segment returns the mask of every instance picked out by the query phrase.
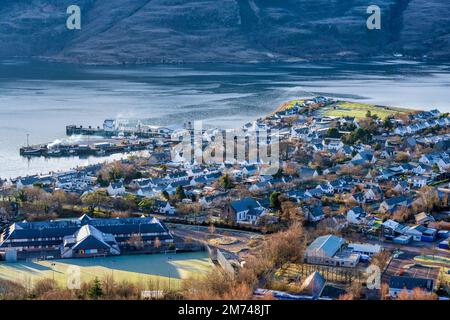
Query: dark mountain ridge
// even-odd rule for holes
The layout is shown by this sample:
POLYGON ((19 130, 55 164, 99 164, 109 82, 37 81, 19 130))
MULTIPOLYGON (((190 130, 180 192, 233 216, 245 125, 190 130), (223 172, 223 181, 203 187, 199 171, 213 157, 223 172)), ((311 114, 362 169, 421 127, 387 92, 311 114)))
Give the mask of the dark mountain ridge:
POLYGON ((244 63, 301 59, 314 60, 325 60, 363 58, 398 53, 417 58, 426 58, 450 62, 450 1, 444 0, 219 0, 2 0, 0 4, 0 58, 19 57, 38 57, 43 59, 85 64, 156 63, 167 62, 191 63, 204 62, 233 62, 244 63), (66 8, 73 3, 82 8, 82 30, 68 30, 66 26, 66 8), (366 11, 369 5, 378 5, 382 11, 381 30, 368 30, 365 23, 369 15, 366 11))

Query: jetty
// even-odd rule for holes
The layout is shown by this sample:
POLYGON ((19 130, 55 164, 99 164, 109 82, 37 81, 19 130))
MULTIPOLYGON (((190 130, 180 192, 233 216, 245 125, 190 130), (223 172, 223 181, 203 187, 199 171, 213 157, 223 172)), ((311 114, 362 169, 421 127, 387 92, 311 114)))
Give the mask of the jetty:
POLYGON ((105 119, 102 126, 93 127, 91 126, 85 127, 81 125, 66 125, 66 135, 69 136, 79 135, 88 136, 95 136, 107 138, 111 138, 115 137, 124 138, 133 137, 141 139, 164 138, 168 138, 172 130, 165 127, 157 126, 143 125, 140 123, 134 126, 128 126, 117 120, 105 119))
POLYGON ((140 140, 134 141, 123 139, 124 140, 102 139, 96 139, 98 140, 88 141, 80 143, 66 143, 56 144, 52 143, 46 144, 28 146, 20 148, 20 155, 27 157, 58 157, 81 156, 102 156, 121 153, 152 149, 154 145, 154 140, 140 140))

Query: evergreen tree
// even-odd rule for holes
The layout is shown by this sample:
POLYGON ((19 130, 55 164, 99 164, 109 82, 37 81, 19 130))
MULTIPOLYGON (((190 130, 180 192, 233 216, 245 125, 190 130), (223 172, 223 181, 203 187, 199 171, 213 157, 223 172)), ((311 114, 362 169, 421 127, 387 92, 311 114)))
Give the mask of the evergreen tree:
POLYGON ((181 187, 183 186, 178 186, 176 190, 176 195, 179 200, 185 199, 186 197, 186 195, 183 188, 181 187))
POLYGON ((436 164, 433 164, 432 168, 433 172, 439 174, 440 172, 439 166, 435 163, 436 164))
POLYGON ((233 184, 229 175, 227 174, 225 174, 225 175, 221 177, 219 181, 221 186, 225 189, 231 189, 233 186, 233 184))
POLYGON ((170 200, 170 196, 168 192, 165 190, 164 189, 162 193, 163 197, 167 200, 170 200))
POLYGON ((327 133, 327 137, 332 138, 339 138, 340 136, 340 134, 338 128, 334 127, 330 127, 332 128, 329 128, 327 133))
POLYGON ((96 277, 92 285, 89 289, 87 293, 88 298, 95 300, 99 299, 103 294, 103 290, 102 290, 100 281, 96 277))
POLYGON ((280 193, 278 192, 272 192, 270 195, 269 199, 270 201, 270 207, 273 209, 279 209, 281 205, 281 203, 279 199, 280 193))

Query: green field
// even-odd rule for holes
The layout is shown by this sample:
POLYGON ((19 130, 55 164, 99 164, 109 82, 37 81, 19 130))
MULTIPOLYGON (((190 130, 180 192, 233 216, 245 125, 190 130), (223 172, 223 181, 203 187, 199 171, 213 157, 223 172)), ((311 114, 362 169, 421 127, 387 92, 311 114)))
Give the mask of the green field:
POLYGON ((422 256, 418 256, 414 257, 414 260, 418 261, 422 264, 428 266, 438 268, 440 269, 440 279, 448 285, 450 285, 450 273, 449 275, 450 267, 450 258, 442 256, 436 255, 438 256, 426 255, 420 255, 422 256))
POLYGON ((206 252, 197 252, 193 253, 161 254, 122 256, 101 258, 69 259, 41 261, 34 260, 25 262, 9 263, 0 263, 0 277, 18 282, 31 287, 36 280, 47 278, 54 278, 61 286, 65 286, 68 282, 69 276, 74 267, 79 267, 80 283, 88 282, 96 278, 103 279, 106 277, 112 277, 117 282, 125 281, 151 285, 161 288, 165 288, 169 286, 175 287, 179 286, 181 279, 200 277, 212 269, 213 265, 206 252))
POLYGON ((327 116, 346 117, 354 117, 360 119, 366 117, 367 112, 370 111, 372 115, 377 115, 379 118, 384 119, 390 115, 409 112, 410 110, 406 109, 391 107, 385 107, 377 106, 369 104, 362 103, 348 102, 338 102, 323 108, 322 107, 321 111, 323 115, 327 116))
POLYGON ((450 267, 450 258, 449 258, 442 256, 436 255, 438 256, 427 255, 423 255, 425 256, 419 256, 415 257, 415 260, 424 262, 437 263, 444 264, 448 264, 450 267))

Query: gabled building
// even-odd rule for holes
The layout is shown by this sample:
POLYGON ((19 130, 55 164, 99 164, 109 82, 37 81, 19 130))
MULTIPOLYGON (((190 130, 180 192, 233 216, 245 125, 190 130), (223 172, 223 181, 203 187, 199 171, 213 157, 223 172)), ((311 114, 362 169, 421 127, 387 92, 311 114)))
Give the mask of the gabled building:
POLYGON ((177 182, 185 181, 189 180, 189 176, 187 172, 185 171, 179 171, 175 172, 169 173, 166 175, 166 179, 170 182, 172 183, 177 182))
POLYGON ((433 222, 435 221, 432 215, 422 212, 420 213, 415 215, 414 217, 417 224, 421 225, 425 225, 429 223, 429 222, 433 222))
POLYGON ((411 205, 412 201, 413 200, 405 196, 398 196, 400 197, 395 197, 384 200, 380 205, 380 209, 384 212, 391 211, 397 207, 402 206, 403 206, 407 207, 411 205))
POLYGON ((302 284, 300 291, 301 294, 310 296, 314 299, 316 299, 320 297, 325 287, 326 283, 326 281, 320 273, 316 271, 309 275, 302 284))
POLYGON ((402 291, 406 291, 410 295, 414 289, 418 288, 422 290, 427 294, 431 294, 434 290, 435 283, 433 279, 426 278, 422 278, 406 276, 391 276, 389 280, 389 294, 391 298, 397 298, 402 291))
POLYGON ((403 193, 408 193, 410 190, 409 184, 405 181, 403 180, 399 181, 398 181, 396 185, 395 185, 393 189, 397 192, 400 193, 405 194, 403 193))
POLYGON ((313 222, 317 222, 325 218, 325 214, 322 207, 320 206, 314 206, 305 209, 307 217, 306 217, 308 221, 313 222))
POLYGON ((419 175, 417 176, 413 176, 408 179, 408 180, 412 185, 415 188, 421 188, 427 185, 430 179, 430 178, 426 176, 419 175))
POLYGON ((362 224, 366 223, 366 217, 367 215, 363 208, 362 208, 358 206, 356 207, 354 207, 347 212, 347 221, 352 224, 362 224))
POLYGON ((344 239, 333 235, 327 235, 316 238, 308 247, 305 252, 305 262, 311 264, 317 264, 333 266, 350 267, 355 267, 358 263, 360 259, 360 254, 354 253, 346 247, 346 243, 344 239))
POLYGON ((334 193, 334 189, 332 185, 328 182, 327 183, 323 183, 317 186, 316 188, 321 190, 323 192, 330 195, 334 193))
POLYGON ((407 227, 391 219, 389 219, 382 223, 382 229, 383 235, 387 238, 392 239, 399 235, 404 235, 404 231, 408 228, 407 227))
POLYGON ((142 244, 151 246, 158 239, 163 245, 173 243, 173 238, 167 227, 156 218, 132 218, 98 219, 84 215, 77 219, 36 222, 17 222, 6 228, 0 237, 0 250, 15 250, 24 254, 36 255, 47 251, 60 252, 61 258, 74 257, 86 257, 112 255, 120 254, 121 249, 125 247, 131 237, 137 235, 142 239, 142 244))
POLYGON ((252 198, 244 198, 244 199, 233 201, 225 207, 224 211, 224 215, 230 218, 234 221, 238 223, 247 224, 253 224, 253 225, 258 223, 259 218, 267 214, 268 210, 261 205, 256 199, 252 198))
POLYGON ((361 161, 364 163, 375 163, 377 159, 376 158, 373 153, 374 152, 368 151, 362 151, 355 155, 352 159, 352 161, 361 161))
POLYGON ((161 214, 167 214, 171 215, 175 214, 176 209, 167 201, 155 200, 155 211, 161 214))
POLYGON ((314 169, 313 169, 306 167, 302 167, 298 169, 298 174, 300 179, 303 180, 309 180, 313 179, 318 176, 319 176, 318 172, 314 169))
POLYGON ((118 255, 120 254, 120 250, 115 238, 112 234, 104 234, 94 227, 88 224, 86 224, 72 235, 66 236, 63 239, 63 243, 61 249, 61 258, 71 258, 93 256, 98 256, 118 255))
POLYGON ((417 226, 408 227, 408 228, 404 230, 404 234, 408 236, 411 236, 414 241, 418 241, 431 242, 435 240, 437 234, 437 230, 420 225, 415 225, 417 226))
POLYGON ((413 172, 414 173, 418 175, 428 174, 432 172, 432 167, 422 163, 420 163, 412 170, 413 172))
POLYGON ((124 186, 122 182, 118 182, 114 183, 110 183, 107 189, 108 194, 111 196, 118 196, 123 195, 126 191, 124 186))
POLYGON ((450 168, 450 159, 448 158, 443 158, 438 160, 437 164, 441 172, 445 172, 449 170, 450 168))
POLYGON ((54 183, 54 179, 51 175, 43 176, 33 175, 35 176, 20 177, 12 181, 16 186, 16 190, 20 190, 27 187, 27 188, 31 188, 38 184, 44 186, 50 185, 54 183))

